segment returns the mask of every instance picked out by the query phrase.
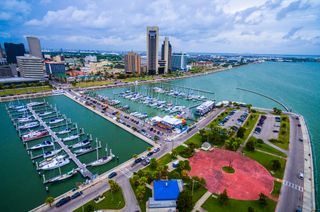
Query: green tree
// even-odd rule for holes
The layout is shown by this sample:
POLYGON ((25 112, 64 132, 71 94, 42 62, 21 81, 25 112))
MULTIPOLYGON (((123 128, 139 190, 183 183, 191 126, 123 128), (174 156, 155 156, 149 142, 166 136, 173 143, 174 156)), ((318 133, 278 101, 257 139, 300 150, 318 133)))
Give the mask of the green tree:
POLYGON ((156 170, 158 165, 158 163, 156 159, 154 158, 153 157, 150 161, 150 165, 149 165, 151 169, 156 170))
POLYGON ((0 83, 0 89, 3 89, 4 88, 4 84, 2 83, 0 83))
POLYGON ((254 151, 255 149, 255 143, 256 143, 254 139, 250 138, 246 144, 245 148, 249 151, 254 151))
POLYGON ((133 154, 132 158, 133 157, 135 159, 137 159, 138 155, 137 154, 133 154))
POLYGON ((244 127, 240 127, 237 132, 237 137, 240 138, 244 138, 244 136, 246 129, 244 127))
POLYGON ((138 199, 140 202, 144 199, 146 191, 146 186, 144 185, 139 185, 136 190, 136 194, 138 199))
POLYGON ((51 208, 52 204, 54 201, 55 200, 54 197, 50 196, 48 196, 45 201, 46 204, 50 204, 49 205, 51 208))
POLYGON ((226 205, 228 202, 229 198, 227 192, 227 191, 225 188, 224 191, 220 194, 218 196, 218 202, 222 205, 226 205))
POLYGON ((130 182, 136 186, 140 185, 139 184, 139 179, 140 177, 136 174, 134 174, 130 180, 132 181, 130 182))
POLYGON ((248 212, 254 212, 255 211, 253 207, 249 206, 248 208, 248 212))
POLYGON ((186 211, 191 211, 193 206, 192 203, 192 197, 190 192, 185 190, 183 190, 179 195, 177 201, 177 208, 178 210, 183 212, 186 211))
POLYGON ((267 206, 267 201, 266 196, 262 193, 260 193, 259 197, 259 201, 258 199, 260 205, 263 207, 267 206))
POLYGON ((91 212, 95 211, 95 207, 91 204, 90 204, 86 206, 84 210, 86 212, 91 212))
POLYGON ((271 162, 272 166, 272 170, 276 171, 280 169, 281 169, 281 164, 279 160, 272 160, 271 162))
POLYGON ((117 184, 119 183, 117 183, 113 180, 109 180, 108 182, 110 186, 112 194, 113 193, 115 193, 120 190, 120 186, 117 184))

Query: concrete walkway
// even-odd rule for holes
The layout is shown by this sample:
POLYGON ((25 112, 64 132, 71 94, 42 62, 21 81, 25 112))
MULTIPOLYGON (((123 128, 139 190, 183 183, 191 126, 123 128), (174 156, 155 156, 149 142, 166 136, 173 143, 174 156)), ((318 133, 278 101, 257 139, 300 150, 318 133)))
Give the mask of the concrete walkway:
POLYGON ((289 151, 288 153, 288 150, 285 150, 275 145, 269 141, 268 140, 264 140, 264 143, 267 144, 275 149, 278 149, 276 150, 280 151, 285 154, 288 155, 289 151))
POLYGON ((285 160, 287 160, 287 158, 285 157, 280 156, 272 153, 257 149, 256 150, 256 151, 261 152, 265 154, 266 154, 277 157, 281 158, 285 160))
POLYGON ((192 211, 192 212, 199 211, 207 211, 205 210, 201 207, 204 203, 212 194, 211 192, 207 191, 196 203, 192 211))
POLYGON ((129 179, 125 178, 127 177, 123 177, 117 181, 119 182, 119 183, 122 188, 123 193, 125 201, 125 206, 121 211, 127 212, 138 211, 140 210, 140 208, 138 204, 138 202, 130 184, 129 179))

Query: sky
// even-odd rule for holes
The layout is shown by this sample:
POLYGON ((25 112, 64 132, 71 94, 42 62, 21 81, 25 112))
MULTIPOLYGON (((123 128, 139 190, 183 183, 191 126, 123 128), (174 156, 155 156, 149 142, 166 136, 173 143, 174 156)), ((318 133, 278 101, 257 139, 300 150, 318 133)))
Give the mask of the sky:
POLYGON ((146 26, 159 26, 160 42, 168 35, 174 52, 202 52, 225 53, 296 54, 320 55, 320 0, 181 0, 73 0, 1 0, 0 13, 0 43, 7 42, 22 42, 26 44, 25 37, 30 35, 40 37, 42 49, 73 49, 119 51, 146 51, 146 26))

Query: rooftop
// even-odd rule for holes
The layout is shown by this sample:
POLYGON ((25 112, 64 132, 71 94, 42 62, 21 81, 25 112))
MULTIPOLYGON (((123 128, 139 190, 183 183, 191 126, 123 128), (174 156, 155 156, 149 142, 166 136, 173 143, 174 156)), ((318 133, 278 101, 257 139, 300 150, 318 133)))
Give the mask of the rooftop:
POLYGON ((180 192, 182 189, 182 181, 180 180, 156 180, 153 182, 154 192, 154 200, 159 201, 177 200, 178 197, 180 192))

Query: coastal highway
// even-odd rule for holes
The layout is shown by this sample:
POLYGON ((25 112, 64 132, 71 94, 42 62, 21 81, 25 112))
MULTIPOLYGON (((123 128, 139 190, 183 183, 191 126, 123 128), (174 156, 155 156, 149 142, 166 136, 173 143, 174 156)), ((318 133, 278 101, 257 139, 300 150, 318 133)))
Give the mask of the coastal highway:
POLYGON ((303 172, 304 168, 304 148, 303 141, 299 141, 302 137, 302 129, 297 125, 301 122, 294 116, 290 115, 290 136, 289 153, 286 166, 281 192, 276 210, 276 211, 280 212, 291 211, 296 211, 297 208, 300 207, 302 208, 303 202, 303 191, 304 181, 298 178, 299 172, 303 172))

